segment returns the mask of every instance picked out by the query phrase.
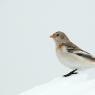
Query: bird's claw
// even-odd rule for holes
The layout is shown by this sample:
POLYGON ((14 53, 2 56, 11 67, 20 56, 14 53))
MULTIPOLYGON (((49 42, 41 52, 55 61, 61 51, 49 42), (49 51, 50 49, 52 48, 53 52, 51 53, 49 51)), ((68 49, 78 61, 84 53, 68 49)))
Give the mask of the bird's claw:
POLYGON ((75 72, 78 70, 76 69, 72 71, 65 75, 63 76, 66 77, 70 76, 74 74, 78 74, 78 72, 75 72))

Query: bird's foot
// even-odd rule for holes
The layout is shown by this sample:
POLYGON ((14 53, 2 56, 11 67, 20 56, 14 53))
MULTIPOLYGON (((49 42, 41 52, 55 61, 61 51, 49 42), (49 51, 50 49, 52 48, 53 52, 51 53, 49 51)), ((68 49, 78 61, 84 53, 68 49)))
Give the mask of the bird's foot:
POLYGON ((65 75, 63 75, 63 77, 67 77, 73 75, 74 74, 78 74, 78 72, 75 72, 78 70, 76 69, 72 71, 65 75))

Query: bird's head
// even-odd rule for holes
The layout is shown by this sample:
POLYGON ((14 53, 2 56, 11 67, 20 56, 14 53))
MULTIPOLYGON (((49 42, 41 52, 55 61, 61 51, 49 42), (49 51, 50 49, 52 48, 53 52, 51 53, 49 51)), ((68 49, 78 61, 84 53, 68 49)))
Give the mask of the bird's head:
POLYGON ((69 40, 67 36, 65 35, 66 34, 60 31, 58 31, 54 33, 49 37, 52 38, 53 38, 56 44, 56 45, 60 45, 60 44, 69 42, 69 40))

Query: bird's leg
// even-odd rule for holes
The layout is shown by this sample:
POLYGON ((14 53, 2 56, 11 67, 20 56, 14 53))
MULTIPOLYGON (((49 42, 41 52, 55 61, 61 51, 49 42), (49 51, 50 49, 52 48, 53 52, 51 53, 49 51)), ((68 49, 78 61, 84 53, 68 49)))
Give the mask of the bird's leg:
POLYGON ((77 70, 78 69, 74 69, 74 70, 63 76, 66 77, 71 76, 73 74, 79 74, 76 72, 77 70))

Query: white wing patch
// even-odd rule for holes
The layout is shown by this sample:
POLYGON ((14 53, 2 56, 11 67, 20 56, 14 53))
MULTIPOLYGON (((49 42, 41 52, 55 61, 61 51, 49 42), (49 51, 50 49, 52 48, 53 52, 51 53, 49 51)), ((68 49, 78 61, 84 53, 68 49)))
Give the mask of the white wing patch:
POLYGON ((77 53, 88 55, 89 55, 91 54, 84 51, 82 51, 76 50, 78 51, 74 51, 72 52, 76 54, 77 53))

